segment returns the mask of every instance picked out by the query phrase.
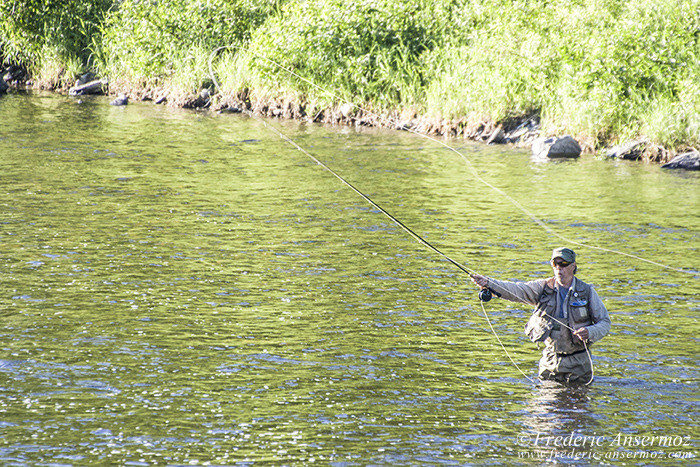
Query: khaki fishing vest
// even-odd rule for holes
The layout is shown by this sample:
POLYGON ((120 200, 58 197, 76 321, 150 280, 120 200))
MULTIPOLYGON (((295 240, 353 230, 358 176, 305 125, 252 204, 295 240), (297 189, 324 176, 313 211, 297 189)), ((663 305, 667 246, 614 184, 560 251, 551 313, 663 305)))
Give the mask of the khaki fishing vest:
MULTIPOLYGON (((568 325, 575 330, 593 324, 590 311, 591 286, 575 278, 572 291, 568 293, 567 307, 568 325)), ((551 319, 552 329, 544 344, 553 347, 555 352, 561 354, 570 354, 585 350, 585 346, 578 338, 574 338, 571 330, 563 326, 558 322, 551 319)), ((557 293, 553 278, 548 280, 539 298, 535 313, 545 313, 550 317, 556 317, 560 321, 564 321, 557 316, 557 293)))

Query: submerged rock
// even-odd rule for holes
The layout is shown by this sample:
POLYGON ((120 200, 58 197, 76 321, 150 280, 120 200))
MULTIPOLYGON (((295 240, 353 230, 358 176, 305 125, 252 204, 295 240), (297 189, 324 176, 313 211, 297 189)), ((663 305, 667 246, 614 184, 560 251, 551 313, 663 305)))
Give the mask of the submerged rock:
POLYGON ((128 104, 128 98, 129 97, 124 94, 119 94, 111 103, 110 101, 110 105, 119 106, 124 106, 128 104))
POLYGON ((675 169, 696 170, 700 170, 700 153, 696 150, 681 154, 677 156, 667 163, 661 166, 662 168, 675 169))
POLYGON ((539 159, 558 158, 576 158, 580 156, 582 150, 578 142, 573 137, 566 135, 567 136, 559 137, 539 138, 534 141, 532 145, 532 152, 535 157, 539 159))

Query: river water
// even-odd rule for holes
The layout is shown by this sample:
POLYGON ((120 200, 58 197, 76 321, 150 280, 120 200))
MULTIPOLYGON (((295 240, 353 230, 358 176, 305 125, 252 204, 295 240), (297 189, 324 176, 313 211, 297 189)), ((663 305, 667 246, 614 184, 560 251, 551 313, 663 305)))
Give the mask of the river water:
MULTIPOLYGON (((265 125, 273 125, 348 180, 432 244, 470 268, 497 278, 531 280, 549 275, 548 254, 563 241, 541 227, 506 198, 481 182, 457 154, 417 135, 378 129, 331 127, 234 115, 201 114, 143 103, 113 108, 106 98, 83 99, 37 93, 0 97, 0 242, 2 338, 0 360, 0 462, 4 465, 400 465, 541 465, 546 459, 562 464, 698 465, 698 360, 700 184, 698 173, 664 171, 656 166, 583 157, 576 161, 537 163, 523 150, 451 141, 483 179, 502 190, 558 234, 582 243, 635 255, 695 274, 669 269, 620 254, 577 246, 580 278, 594 285, 611 313, 611 334, 593 347, 596 380, 588 388, 532 383, 511 363, 488 326, 474 289, 465 274, 426 248, 265 125)), ((495 299, 484 308, 510 355, 529 377, 535 378, 539 352, 522 332, 529 308, 495 299)))

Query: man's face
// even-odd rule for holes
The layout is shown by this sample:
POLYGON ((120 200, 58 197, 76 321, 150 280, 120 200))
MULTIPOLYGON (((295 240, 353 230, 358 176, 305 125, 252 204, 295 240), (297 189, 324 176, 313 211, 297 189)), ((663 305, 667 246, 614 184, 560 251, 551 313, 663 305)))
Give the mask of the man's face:
POLYGON ((551 262, 555 277, 557 282, 563 285, 568 285, 574 277, 575 262, 573 263, 569 263, 565 261, 561 258, 554 258, 551 262))

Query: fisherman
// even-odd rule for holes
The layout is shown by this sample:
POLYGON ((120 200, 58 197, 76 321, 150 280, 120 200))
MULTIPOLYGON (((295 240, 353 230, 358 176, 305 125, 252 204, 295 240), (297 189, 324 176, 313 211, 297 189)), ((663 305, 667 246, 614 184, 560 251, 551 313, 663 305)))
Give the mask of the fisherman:
POLYGON ((539 364, 539 376, 542 381, 546 379, 572 383, 586 383, 591 381, 593 373, 591 357, 588 347, 608 334, 611 324, 607 309, 593 287, 574 277, 577 269, 575 252, 568 248, 557 248, 552 251, 551 263, 555 277, 525 282, 498 281, 478 274, 471 274, 472 281, 483 289, 489 289, 506 300, 528 304, 536 307, 524 330, 533 342, 544 342, 545 346, 539 364))

